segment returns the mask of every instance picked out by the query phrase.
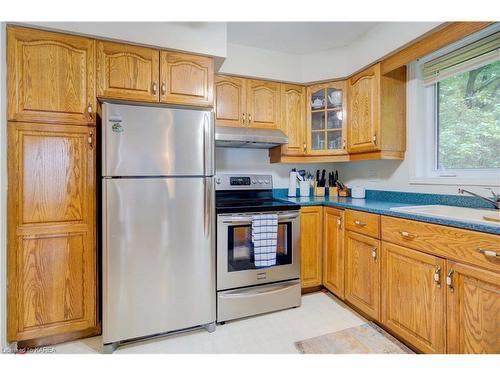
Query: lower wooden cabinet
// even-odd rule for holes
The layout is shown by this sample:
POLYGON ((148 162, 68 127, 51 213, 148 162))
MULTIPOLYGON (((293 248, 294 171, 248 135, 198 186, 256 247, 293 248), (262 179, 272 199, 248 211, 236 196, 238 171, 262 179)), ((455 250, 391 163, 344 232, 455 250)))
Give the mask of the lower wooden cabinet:
POLYGON ((375 320, 379 320, 380 316, 380 262, 379 257, 380 241, 376 239, 350 231, 345 231, 345 255, 346 259, 345 268, 345 299, 358 308, 367 315, 375 320))
POLYGON ((445 353, 446 349, 446 290, 444 272, 445 274, 445 260, 437 257, 396 245, 383 242, 382 247, 382 289, 381 322, 395 333, 423 352, 428 353, 445 353))
POLYGON ((324 223, 323 230, 323 285, 330 291, 342 299, 344 299, 344 233, 343 229, 344 223, 344 211, 328 207, 324 207, 323 219, 324 223))
MULTIPOLYGON (((66 334, 89 329, 97 325, 97 292, 95 230, 95 150, 93 146, 94 128, 74 125, 55 125, 36 123, 12 123, 8 124, 9 205, 8 244, 8 341, 22 341, 43 338, 50 336, 66 334)), ((45 340, 46 344, 55 343, 45 340)))
POLYGON ((302 207, 300 211, 301 227, 301 278, 302 288, 314 287, 322 285, 322 251, 323 207, 319 206, 310 206, 308 207, 302 207))
POLYGON ((447 343, 448 353, 467 353, 500 354, 500 274, 448 260, 447 271, 448 280, 447 291, 447 343))

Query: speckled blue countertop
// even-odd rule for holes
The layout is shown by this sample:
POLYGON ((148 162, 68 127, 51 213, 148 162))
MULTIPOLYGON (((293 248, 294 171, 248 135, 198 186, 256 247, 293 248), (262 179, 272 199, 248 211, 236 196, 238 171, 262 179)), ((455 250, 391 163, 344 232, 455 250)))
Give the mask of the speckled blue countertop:
POLYGON ((416 214, 393 211, 390 208, 423 205, 447 205, 477 208, 490 208, 487 203, 473 197, 448 195, 398 192, 370 190, 366 190, 366 199, 359 199, 336 197, 317 197, 313 196, 292 198, 287 196, 287 189, 274 189, 273 194, 275 198, 281 199, 305 206, 328 206, 337 208, 358 210, 383 215, 420 221, 495 234, 500 234, 500 226, 470 222, 452 219, 447 219, 416 214))

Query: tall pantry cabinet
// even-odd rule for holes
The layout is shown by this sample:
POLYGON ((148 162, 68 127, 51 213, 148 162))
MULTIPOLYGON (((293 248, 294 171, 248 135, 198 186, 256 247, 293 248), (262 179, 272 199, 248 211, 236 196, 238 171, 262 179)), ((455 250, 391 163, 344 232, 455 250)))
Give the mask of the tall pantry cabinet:
POLYGON ((38 343, 51 343, 65 340, 65 334, 75 338, 98 332, 95 221, 95 110, 96 106, 95 83, 95 41, 91 39, 16 27, 8 27, 8 60, 8 340, 22 342, 44 338, 38 343))

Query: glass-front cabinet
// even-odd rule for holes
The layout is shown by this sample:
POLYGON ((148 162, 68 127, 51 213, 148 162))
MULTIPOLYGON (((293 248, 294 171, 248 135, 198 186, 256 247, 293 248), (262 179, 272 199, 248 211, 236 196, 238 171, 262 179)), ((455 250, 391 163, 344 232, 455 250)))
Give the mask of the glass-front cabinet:
POLYGON ((324 155, 347 154, 346 145, 347 141, 346 130, 346 81, 335 82, 319 84, 308 87, 307 92, 308 103, 307 104, 307 153, 315 155, 324 155))

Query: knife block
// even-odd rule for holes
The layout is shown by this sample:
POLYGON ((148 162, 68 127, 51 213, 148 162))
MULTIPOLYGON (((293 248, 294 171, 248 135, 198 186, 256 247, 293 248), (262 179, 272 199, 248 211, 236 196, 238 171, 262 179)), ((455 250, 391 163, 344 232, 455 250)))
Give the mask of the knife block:
POLYGON ((319 187, 317 186, 317 182, 315 182, 314 187, 314 196, 319 197, 323 197, 325 196, 325 192, 326 188, 324 187, 319 187))
POLYGON ((338 197, 339 190, 338 187, 330 187, 328 188, 329 196, 332 197, 338 197))
POLYGON ((349 197, 350 193, 349 195, 349 190, 346 186, 345 189, 339 189, 338 192, 338 196, 341 197, 349 197))

